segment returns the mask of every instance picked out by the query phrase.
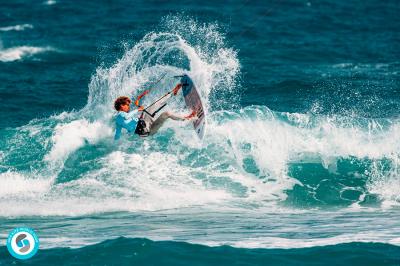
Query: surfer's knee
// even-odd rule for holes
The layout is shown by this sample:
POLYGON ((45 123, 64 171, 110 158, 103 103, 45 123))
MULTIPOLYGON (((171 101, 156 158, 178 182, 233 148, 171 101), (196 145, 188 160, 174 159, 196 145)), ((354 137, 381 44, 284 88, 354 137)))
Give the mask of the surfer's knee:
POLYGON ((168 111, 167 111, 162 114, 163 118, 170 118, 172 115, 172 113, 168 111))

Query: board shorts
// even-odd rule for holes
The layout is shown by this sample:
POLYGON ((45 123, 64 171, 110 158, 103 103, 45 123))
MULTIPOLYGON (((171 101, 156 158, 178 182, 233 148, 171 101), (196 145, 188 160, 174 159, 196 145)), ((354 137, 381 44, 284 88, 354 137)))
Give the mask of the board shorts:
POLYGON ((150 132, 149 128, 144 119, 140 118, 138 121, 136 128, 134 132, 136 134, 142 137, 146 137, 149 136, 150 132))

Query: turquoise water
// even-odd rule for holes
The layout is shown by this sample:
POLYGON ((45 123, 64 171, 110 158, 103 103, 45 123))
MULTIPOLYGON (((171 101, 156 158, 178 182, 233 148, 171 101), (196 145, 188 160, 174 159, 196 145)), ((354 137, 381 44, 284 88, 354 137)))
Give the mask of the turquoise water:
MULTIPOLYGON (((52 1, 36 2, 14 1, 0 6, 0 229, 0 265, 22 264, 7 253, 5 242, 9 232, 17 226, 27 226, 36 230, 41 242, 39 253, 23 264, 108 265, 207 265, 320 264, 400 265, 400 178, 400 124, 398 112, 400 105, 399 4, 395 1, 346 2, 310 1, 232 1, 225 3, 185 1, 179 4, 161 1, 106 1, 99 3, 52 1), (207 117, 207 131, 203 141, 198 140, 190 124, 171 121, 154 137, 145 139, 125 135, 120 143, 113 142, 113 100, 120 95, 137 95, 165 73, 167 74, 144 101, 149 103, 173 87, 178 80, 173 76, 187 73, 192 77, 204 101, 207 117)), ((188 113, 179 95, 167 106, 170 111, 188 113)))

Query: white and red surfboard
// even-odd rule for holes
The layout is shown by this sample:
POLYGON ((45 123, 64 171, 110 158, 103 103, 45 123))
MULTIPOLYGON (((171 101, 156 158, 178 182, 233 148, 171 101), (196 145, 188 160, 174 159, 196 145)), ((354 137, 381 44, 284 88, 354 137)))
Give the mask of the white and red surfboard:
POLYGON ((205 114, 202 102, 199 94, 191 78, 187 75, 183 75, 181 78, 182 89, 184 98, 185 98, 185 102, 187 106, 190 110, 195 110, 198 118, 199 119, 193 120, 193 125, 196 132, 199 138, 202 139, 205 133, 205 125, 206 121, 205 118, 205 114))

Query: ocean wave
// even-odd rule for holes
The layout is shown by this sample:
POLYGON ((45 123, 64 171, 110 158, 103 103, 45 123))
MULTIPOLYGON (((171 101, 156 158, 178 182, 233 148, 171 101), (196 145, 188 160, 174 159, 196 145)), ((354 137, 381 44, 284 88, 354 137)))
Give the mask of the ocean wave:
POLYGON ((22 31, 26 29, 32 29, 34 28, 33 25, 29 24, 22 24, 18 25, 10 26, 0 27, 0 31, 22 31))
MULTIPOLYGON (((197 265, 263 265, 267 262, 273 265, 350 265, 398 265, 400 248, 389 244, 373 243, 361 243, 357 242, 319 247, 295 249, 255 249, 235 248, 228 246, 209 247, 204 245, 192 244, 181 241, 154 241, 144 238, 130 238, 121 237, 76 249, 62 248, 42 249, 39 254, 29 260, 32 264, 53 265, 65 261, 79 265, 115 264, 116 259, 120 264, 133 265, 147 264, 152 265, 186 265, 195 263, 197 265)), ((16 261, 10 255, 1 259, 0 262, 7 264, 12 264, 16 261)), ((2 246, 0 250, 6 254, 6 247, 2 246)))
MULTIPOLYGON (((12 172, 33 179, 41 178, 52 185, 37 193, 27 193, 32 201, 19 200, 20 193, 11 189, 0 190, 0 196, 5 205, 1 206, 2 214, 32 215, 36 212, 42 215, 81 215, 87 213, 114 211, 154 211, 172 208, 183 208, 198 205, 234 206, 241 209, 286 206, 293 208, 335 207, 360 208, 367 206, 398 206, 400 192, 394 185, 398 183, 400 122, 395 119, 368 119, 344 116, 275 112, 264 106, 251 106, 236 109, 233 103, 240 94, 240 86, 237 81, 241 72, 236 50, 224 45, 224 36, 215 24, 200 24, 193 20, 183 20, 178 17, 169 17, 163 24, 164 31, 147 33, 138 43, 127 49, 121 59, 109 68, 99 67, 91 80, 87 105, 81 110, 36 120, 23 127, 8 130, 2 149, 2 168, 12 168, 12 172), (153 94, 145 98, 145 105, 178 83, 173 76, 187 72, 193 79, 204 101, 207 119, 207 133, 203 142, 198 141, 190 125, 170 121, 152 138, 142 139, 124 134, 122 142, 113 142, 113 100, 120 95, 137 95, 153 81, 158 79, 164 72, 169 74, 157 86, 153 94), (21 203, 12 210, 5 208, 9 195, 21 203), (221 111, 215 101, 231 107, 221 111), (28 208, 27 204, 40 206, 45 208, 28 208)), ((186 112, 183 102, 176 99, 167 107, 177 112, 186 112)), ((24 58, 18 51, 12 58, 24 58)), ((5 53, 12 54, 8 48, 0 53, 5 53)))
POLYGON ((24 176, 20 173, 13 172, 11 171, 0 173, 0 177, 2 184, 0 188, 0 194, 2 197, 6 197, 19 194, 34 196, 40 195, 42 193, 48 191, 50 185, 49 180, 30 178, 28 176, 24 176))
POLYGON ((48 0, 44 2, 43 3, 43 4, 48 5, 54 5, 58 2, 54 0, 48 0))
MULTIPOLYGON (((275 113, 263 106, 254 106, 236 111, 215 111, 209 113, 208 133, 203 143, 196 142, 189 126, 171 122, 152 139, 129 138, 116 146, 112 139, 112 129, 108 123, 74 118, 61 115, 52 118, 51 125, 41 129, 42 120, 18 130, 18 139, 12 137, 9 141, 9 152, 3 151, 3 164, 12 165, 16 174, 22 173, 25 169, 16 162, 26 159, 28 148, 36 162, 36 171, 26 177, 28 183, 40 177, 52 185, 30 194, 30 201, 22 201, 12 211, 13 215, 60 215, 64 213, 79 215, 90 213, 113 211, 163 210, 164 209, 214 205, 259 208, 283 204, 292 207, 312 207, 335 206, 353 208, 398 206, 398 150, 399 124, 392 121, 388 125, 383 121, 354 121, 350 124, 333 120, 325 116, 317 117, 299 114, 275 113), (37 204, 49 206, 40 210, 28 208, 27 205, 37 204), (32 139, 38 143, 32 148, 32 139), (69 207, 61 208, 64 203, 69 207), (46 201, 43 197, 37 195, 46 195, 46 201)), ((0 191, 0 196, 5 203, 10 195, 15 199, 21 197, 19 191, 9 188, 0 191)), ((11 214, 9 209, 3 214, 11 214)))
POLYGON ((0 61, 3 62, 10 62, 17 61, 34 56, 34 55, 50 51, 54 51, 55 50, 51 47, 42 47, 24 46, 20 46, 18 47, 14 47, 0 50, 0 61))

